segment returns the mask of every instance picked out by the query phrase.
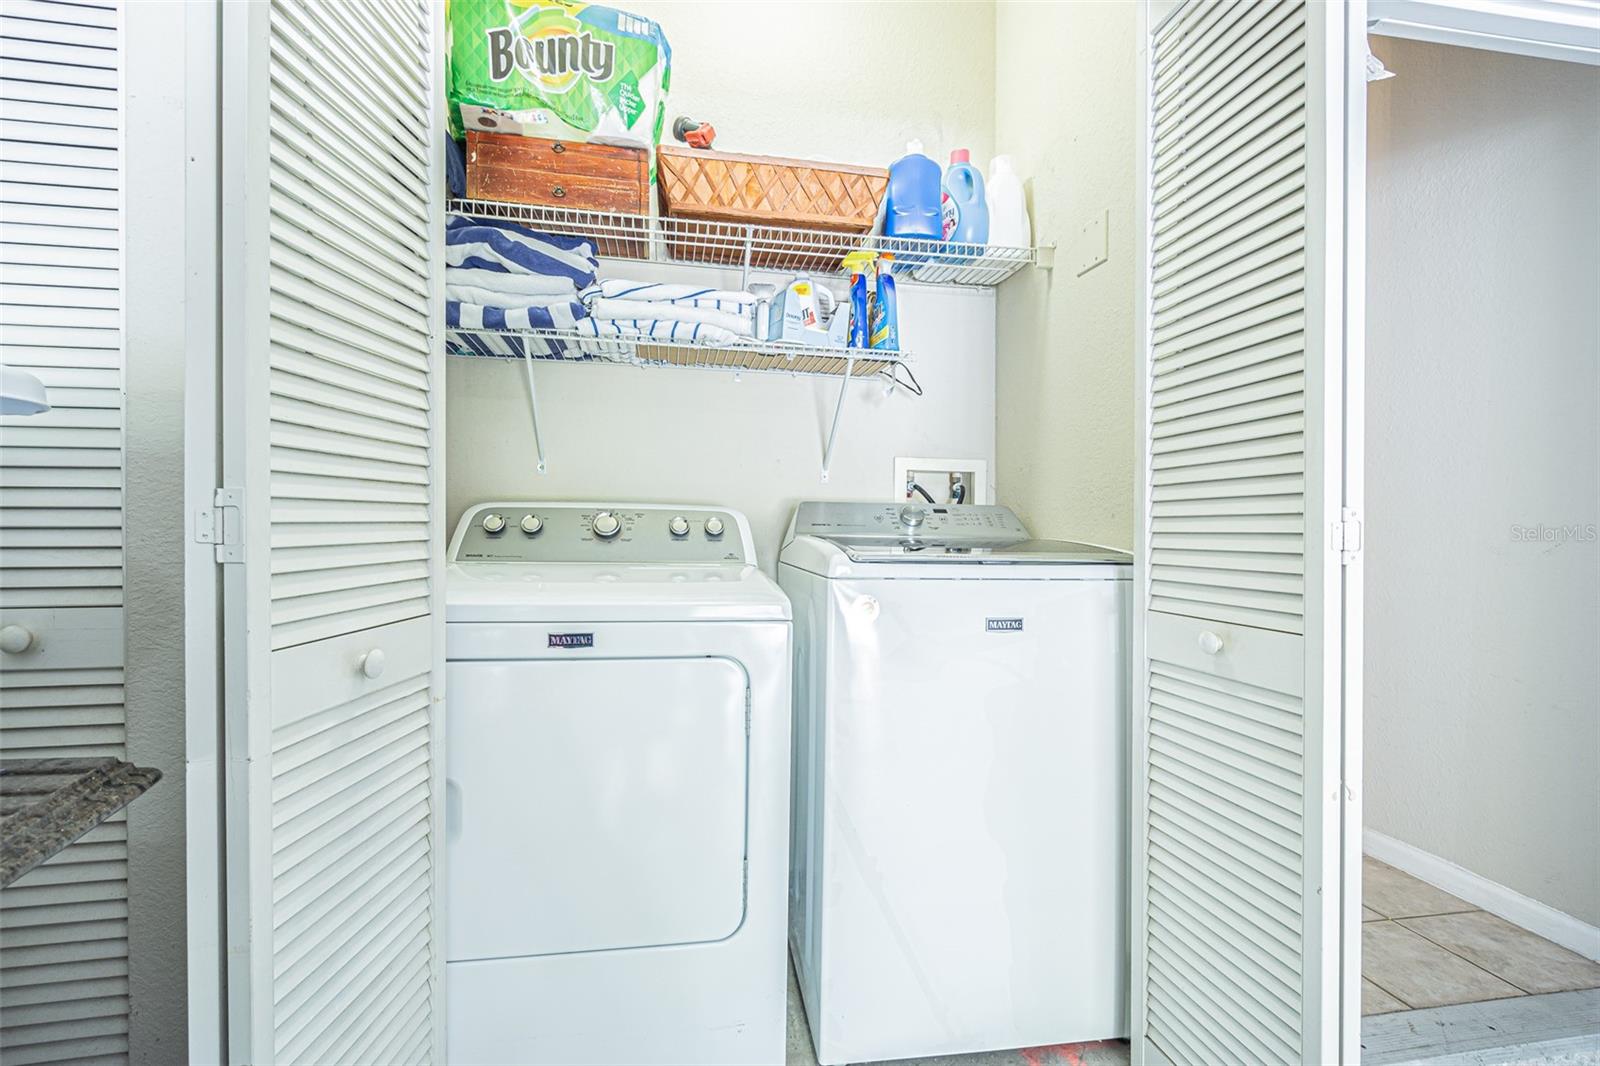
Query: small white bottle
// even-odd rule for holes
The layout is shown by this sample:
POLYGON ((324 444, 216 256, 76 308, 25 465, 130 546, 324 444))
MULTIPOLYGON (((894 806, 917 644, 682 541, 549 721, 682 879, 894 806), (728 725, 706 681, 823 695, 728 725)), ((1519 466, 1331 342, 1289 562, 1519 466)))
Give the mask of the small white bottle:
POLYGON ((985 188, 988 203, 989 223, 988 244, 1012 247, 1031 246, 1031 228, 1022 181, 1013 168, 1010 155, 997 155, 992 160, 989 174, 985 188))

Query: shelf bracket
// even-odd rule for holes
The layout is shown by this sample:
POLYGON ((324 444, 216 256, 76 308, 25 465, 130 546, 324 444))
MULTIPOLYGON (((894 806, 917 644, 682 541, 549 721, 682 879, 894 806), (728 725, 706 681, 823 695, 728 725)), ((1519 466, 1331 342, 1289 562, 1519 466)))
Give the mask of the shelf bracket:
POLYGON ((543 475, 548 471, 539 425, 539 414, 533 367, 533 358, 531 346, 532 338, 523 338, 523 347, 531 414, 531 423, 537 457, 537 473, 543 475))
POLYGON ((846 397, 852 380, 855 358, 853 353, 847 356, 845 370, 830 430, 825 447, 821 472, 821 483, 827 483, 833 454, 840 425, 846 397))
POLYGON ((1037 246, 1035 250, 1035 265, 1042 270, 1051 271, 1054 267, 1057 245, 1054 241, 1049 243, 1037 246))
POLYGON ((744 230, 744 242, 742 262, 741 282, 740 289, 748 291, 750 286, 754 228, 746 226, 744 230))

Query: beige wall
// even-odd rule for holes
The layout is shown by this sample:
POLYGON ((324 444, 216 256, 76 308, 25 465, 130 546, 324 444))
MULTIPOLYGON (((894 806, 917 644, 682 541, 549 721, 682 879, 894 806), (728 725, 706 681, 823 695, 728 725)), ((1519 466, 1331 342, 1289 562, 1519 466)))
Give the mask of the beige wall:
POLYGON ((702 0, 628 0, 618 6, 660 22, 673 49, 673 76, 664 141, 671 143, 671 118, 679 114, 714 123, 718 133, 716 149, 885 166, 900 156, 910 138, 923 139, 928 153, 943 164, 951 148, 970 147, 974 160, 987 160, 994 147, 995 6, 985 0, 893 2, 866 0, 773 0, 707 3, 702 0))
POLYGON ((1027 186, 1036 242, 1060 242, 1054 271, 1028 270, 1000 288, 997 305, 996 442, 998 501, 1014 507, 1036 535, 1131 547, 1133 540, 1134 384, 1133 351, 1136 52, 1135 4, 1001 2, 996 20, 996 149, 1013 155, 1027 186), (1076 277, 1073 236, 1086 221, 1109 210, 1109 261, 1076 277))
POLYGON ((1365 684, 1366 821, 1369 826, 1596 926, 1600 924, 1600 686, 1600 544, 1595 540, 1600 514, 1600 202, 1595 193, 1600 164, 1600 68, 1376 37, 1372 48, 1398 76, 1370 86, 1368 273, 1365 684))
MULTIPOLYGON (((853 385, 829 482, 820 481, 820 461, 838 384, 812 379, 697 371, 541 364, 537 370, 549 473, 535 474, 523 369, 500 361, 451 359, 448 371, 447 501, 452 524, 475 501, 496 497, 710 501, 743 510, 752 520, 762 561, 770 570, 793 505, 803 498, 888 498, 897 455, 977 458, 994 465, 994 293, 907 285, 901 295, 901 332, 926 395, 919 399, 872 384, 853 385)), ((673 83, 668 114, 714 122, 720 149, 886 166, 916 137, 941 161, 952 147, 968 147, 985 164, 994 147, 994 8, 990 3, 721 3, 628 1, 624 8, 660 21, 673 48, 673 83)), ((607 263, 607 275, 707 281, 707 272, 607 263)))

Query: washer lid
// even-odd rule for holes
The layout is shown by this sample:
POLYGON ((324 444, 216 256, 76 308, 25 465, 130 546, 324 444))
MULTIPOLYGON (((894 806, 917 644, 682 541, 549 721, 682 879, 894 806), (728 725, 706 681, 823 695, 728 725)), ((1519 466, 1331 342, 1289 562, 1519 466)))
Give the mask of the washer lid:
POLYGON ((1071 541, 1027 540, 1007 542, 934 541, 906 537, 891 544, 881 540, 859 541, 848 538, 825 538, 840 546, 855 562, 899 563, 930 562, 953 563, 1096 563, 1126 564, 1132 562, 1129 554, 1115 549, 1071 541))
POLYGON ((736 564, 662 565, 640 564, 616 566, 575 563, 534 563, 455 562, 447 568, 446 622, 684 621, 782 621, 791 618, 789 600, 772 580, 754 566, 736 564))
POLYGON ((1035 540, 1011 509, 1001 506, 906 504, 823 501, 807 501, 797 508, 789 533, 787 548, 803 538, 812 537, 844 552, 852 561, 864 563, 1033 563, 1131 564, 1131 557, 1125 552, 1100 546, 1068 541, 1035 540))

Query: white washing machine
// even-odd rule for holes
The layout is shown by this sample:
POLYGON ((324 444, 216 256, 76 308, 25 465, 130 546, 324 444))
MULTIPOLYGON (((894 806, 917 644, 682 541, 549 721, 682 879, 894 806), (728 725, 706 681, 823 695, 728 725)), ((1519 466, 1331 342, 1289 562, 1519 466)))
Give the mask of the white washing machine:
POLYGON ((449 553, 447 620, 447 1061, 467 1063, 782 1063, 785 1049, 785 928, 790 736, 790 608, 782 591, 758 569, 748 522, 735 511, 697 506, 498 502, 471 507, 457 528, 449 553))
POLYGON ((828 1064, 1038 1046, 1127 1035, 1127 682, 1131 561, 1126 553, 1082 544, 1034 541, 1010 509, 996 506, 921 506, 819 502, 799 505, 780 556, 779 582, 793 603, 796 641, 794 824, 790 890, 791 942, 818 1060, 828 1064))

